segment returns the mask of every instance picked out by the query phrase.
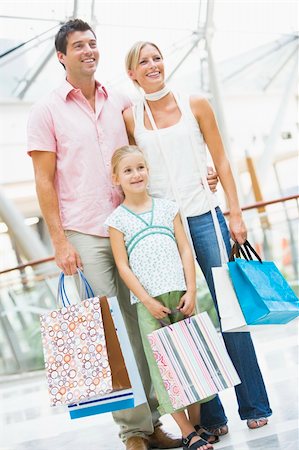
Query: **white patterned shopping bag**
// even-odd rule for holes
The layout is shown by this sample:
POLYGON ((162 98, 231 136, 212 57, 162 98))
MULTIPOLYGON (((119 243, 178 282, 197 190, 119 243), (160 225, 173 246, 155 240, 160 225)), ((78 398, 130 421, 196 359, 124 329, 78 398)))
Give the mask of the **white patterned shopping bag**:
POLYGON ((112 382, 111 371, 108 358, 101 311, 100 299, 96 297, 87 299, 78 304, 74 304, 57 309, 40 316, 41 332, 45 363, 51 406, 68 404, 112 392, 112 382))
POLYGON ((118 410, 133 408, 147 401, 129 338, 119 305, 118 299, 114 296, 105 300, 101 299, 102 311, 104 326, 106 328, 108 316, 110 316, 108 321, 110 332, 106 335, 109 361, 111 366, 113 387, 120 383, 122 390, 118 385, 118 390, 109 394, 89 400, 83 401, 77 404, 68 405, 68 409, 70 414, 71 419, 75 419, 118 410), (121 361, 119 361, 123 358, 131 387, 126 390, 126 379, 121 361), (111 333, 112 328, 111 319, 114 325, 115 336, 111 333), (114 377, 114 372, 117 372, 118 376, 114 377))
POLYGON ((232 386, 239 384, 240 380, 223 343, 206 312, 204 312, 152 332, 148 337, 152 350, 172 405, 175 410, 184 408, 232 386))

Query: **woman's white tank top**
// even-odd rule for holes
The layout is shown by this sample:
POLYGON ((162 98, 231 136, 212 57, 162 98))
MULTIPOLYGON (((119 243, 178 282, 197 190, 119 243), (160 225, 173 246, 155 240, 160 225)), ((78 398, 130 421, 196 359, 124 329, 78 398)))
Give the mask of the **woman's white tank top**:
MULTIPOLYGON (((203 214, 211 210, 210 208, 207 196, 202 185, 198 160, 202 162, 206 174, 207 158, 206 145, 196 119, 193 114, 191 109, 189 97, 183 97, 175 96, 181 113, 181 118, 177 123, 169 127, 156 130, 147 130, 144 125, 144 105, 142 100, 133 106, 133 113, 135 121, 135 126, 134 135, 136 143, 144 152, 149 165, 149 173, 150 177, 149 192, 151 196, 166 198, 175 201, 177 201, 171 187, 170 172, 173 182, 176 182, 177 191, 180 197, 179 202, 182 207, 186 217, 191 217, 203 214), (196 144, 197 149, 200 154, 200 158, 195 156, 191 136, 191 132, 193 135, 193 140, 196 144), (163 146, 164 157, 162 154, 156 133, 160 134, 160 141, 163 146), (166 166, 167 160, 168 168, 166 166)), ((216 195, 213 194, 214 208, 218 204, 216 195)))

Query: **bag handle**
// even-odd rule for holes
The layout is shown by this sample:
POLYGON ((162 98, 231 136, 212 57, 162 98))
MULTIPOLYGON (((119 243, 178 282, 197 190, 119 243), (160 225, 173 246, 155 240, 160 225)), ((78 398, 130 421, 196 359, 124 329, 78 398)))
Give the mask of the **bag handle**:
POLYGON ((246 250, 246 254, 245 252, 241 245, 237 242, 234 242, 234 243, 231 250, 229 260, 231 262, 235 261, 235 257, 237 258, 241 258, 240 252, 242 254, 243 258, 247 260, 247 261, 253 257, 248 256, 247 252, 247 248, 246 250))
POLYGON ((243 245, 248 256, 251 261, 253 259, 252 254, 256 257, 259 262, 261 263, 263 262, 261 258, 253 247, 249 242, 250 241, 246 240, 243 245))
MULTIPOLYGON (((162 328, 163 327, 168 327, 172 332, 171 324, 166 323, 163 319, 157 319, 159 322, 162 328)), ((180 313, 180 311, 179 310, 175 308, 176 309, 171 309, 169 314, 167 315, 170 315, 180 313)), ((188 317, 189 319, 189 324, 190 322, 190 316, 188 317)))
MULTIPOLYGON (((79 295, 81 299, 91 298, 95 296, 91 287, 85 276, 82 271, 78 268, 77 267, 77 271, 79 278, 79 295)), ((64 307, 71 305, 71 303, 66 292, 65 285, 64 280, 65 282, 65 274, 61 271, 59 278, 58 284, 57 301, 58 307, 60 298, 63 306, 64 307)))
POLYGON ((235 257, 240 258, 240 250, 239 246, 237 242, 234 242, 233 247, 232 245, 231 251, 229 257, 229 262, 233 262, 235 259, 235 257))
MULTIPOLYGON (((193 153, 195 157, 200 173, 201 180, 207 197, 212 217, 220 253, 221 263, 226 264, 229 260, 225 244, 220 227, 215 208, 213 204, 213 198, 206 178, 206 174, 204 170, 205 163, 201 159, 193 134, 194 133, 190 133, 191 144, 193 153)), ((185 231, 190 242, 194 257, 196 258, 196 256, 190 231, 187 219, 180 200, 180 196, 172 173, 171 173, 160 135, 151 111, 147 102, 144 97, 144 106, 152 127, 155 132, 162 156, 165 162, 173 193, 176 201, 179 206, 182 220, 185 231)), ((179 105, 180 103, 177 95, 173 93, 174 97, 182 115, 181 119, 186 123, 186 127, 188 126, 184 115, 179 105)))
POLYGON ((235 257, 240 258, 240 252, 246 261, 253 260, 252 254, 256 257, 259 262, 262 263, 262 260, 258 254, 249 242, 247 239, 244 243, 245 244, 240 244, 236 242, 234 244, 231 250, 229 261, 231 262, 235 260, 235 257))
POLYGON ((150 122, 157 139, 157 141, 162 157, 165 163, 174 197, 180 211, 181 220, 186 234, 191 247, 194 258, 196 260, 196 256, 191 235, 186 215, 184 212, 184 208, 180 199, 180 195, 178 190, 172 173, 169 167, 168 161, 165 153, 160 134, 155 122, 154 118, 147 102, 144 97, 143 103, 144 101, 144 106, 148 116, 150 122))
MULTIPOLYGON (((213 200, 213 196, 207 181, 205 169, 206 166, 205 161, 202 160, 200 153, 197 148, 198 144, 195 138, 194 133, 190 133, 190 138, 192 146, 193 154, 196 160, 198 167, 200 171, 201 181, 205 191, 211 214, 212 218, 219 249, 220 255, 221 264, 224 265, 229 261, 229 259, 226 247, 220 226, 213 200)), ((178 104, 178 98, 175 94, 175 98, 178 104)), ((183 119, 186 123, 186 119, 183 115, 183 119)), ((187 128, 187 122, 186 125, 187 128)))

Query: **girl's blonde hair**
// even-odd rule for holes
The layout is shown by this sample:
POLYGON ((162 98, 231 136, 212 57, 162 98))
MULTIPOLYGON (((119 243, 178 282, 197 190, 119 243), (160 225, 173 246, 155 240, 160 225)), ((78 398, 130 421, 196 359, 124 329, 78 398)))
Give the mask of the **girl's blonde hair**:
POLYGON ((144 160, 146 167, 148 167, 148 165, 145 157, 143 152, 138 146, 134 145, 127 145, 117 149, 113 154, 111 161, 111 170, 113 175, 117 175, 118 167, 120 162, 125 156, 133 154, 137 154, 141 156, 144 160))
MULTIPOLYGON (((155 47, 163 60, 163 56, 162 53, 157 45, 151 42, 147 41, 137 41, 131 48, 127 54, 125 60, 126 71, 129 72, 130 70, 134 70, 137 68, 141 50, 147 45, 149 45, 155 47)), ((136 80, 132 80, 136 87, 139 88, 139 84, 136 80)))

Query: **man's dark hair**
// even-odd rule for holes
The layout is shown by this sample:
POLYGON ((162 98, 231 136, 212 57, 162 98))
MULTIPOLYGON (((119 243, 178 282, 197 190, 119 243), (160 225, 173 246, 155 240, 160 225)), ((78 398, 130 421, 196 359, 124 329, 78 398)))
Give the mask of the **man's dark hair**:
POLYGON ((62 52, 65 56, 66 52, 67 45, 68 39, 68 35, 76 31, 85 31, 90 30, 96 38, 96 37, 95 33, 89 24, 80 19, 72 19, 62 25, 55 37, 55 45, 56 51, 62 52))

